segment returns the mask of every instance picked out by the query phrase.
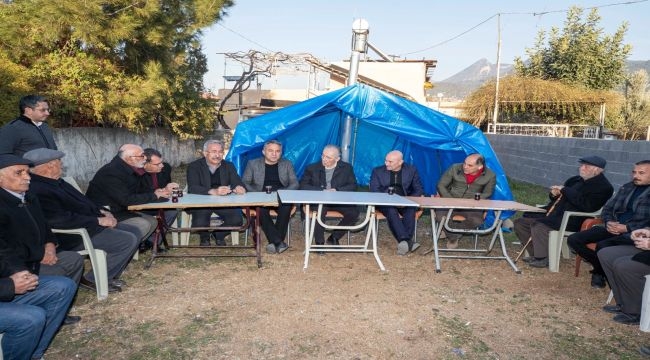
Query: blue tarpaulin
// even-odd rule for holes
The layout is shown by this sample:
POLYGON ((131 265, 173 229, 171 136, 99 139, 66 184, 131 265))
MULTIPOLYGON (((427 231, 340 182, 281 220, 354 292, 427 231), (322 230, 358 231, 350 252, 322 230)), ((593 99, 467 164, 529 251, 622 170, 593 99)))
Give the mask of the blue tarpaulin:
POLYGON ((248 160, 262 156, 262 148, 265 141, 275 139, 283 143, 284 157, 293 162, 299 179, 307 165, 319 161, 323 147, 328 144, 341 145, 341 130, 345 117, 349 115, 354 118, 353 123, 350 157, 359 185, 368 185, 372 169, 383 164, 386 153, 392 150, 400 150, 404 155, 405 162, 413 164, 418 168, 427 195, 436 193, 436 184, 442 173, 452 164, 463 162, 466 156, 473 153, 480 153, 485 157, 487 166, 497 174, 497 185, 492 199, 513 200, 503 169, 487 139, 479 129, 457 119, 408 100, 362 84, 355 84, 240 123, 236 128, 227 159, 233 162, 241 175, 248 160))

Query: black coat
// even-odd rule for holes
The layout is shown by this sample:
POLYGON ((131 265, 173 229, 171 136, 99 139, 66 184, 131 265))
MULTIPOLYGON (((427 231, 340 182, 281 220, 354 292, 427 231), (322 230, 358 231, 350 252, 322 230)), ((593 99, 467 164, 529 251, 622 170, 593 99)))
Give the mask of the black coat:
MULTIPOLYGON (((91 237, 99 233, 106 228, 98 224, 98 218, 103 216, 98 206, 71 185, 61 179, 56 180, 33 174, 30 185, 30 193, 35 194, 38 198, 45 216, 50 227, 58 229, 66 229, 85 228, 91 237)), ((80 237, 76 235, 57 234, 61 249, 73 249, 81 243, 80 237)))
MULTIPOLYGON (((561 198, 551 213, 547 216, 539 219, 538 221, 556 230, 560 227, 563 215, 565 211, 592 212, 599 210, 613 194, 613 188, 611 184, 602 173, 585 181, 582 177, 578 176, 571 177, 564 183, 564 187, 561 191, 561 198)), ((578 231, 585 217, 572 217, 568 220, 567 231, 578 231)), ((557 198, 549 195, 550 201, 546 208, 549 209, 557 198)))
POLYGON ((14 271, 10 271, 8 265, 0 254, 0 301, 7 302, 13 300, 15 293, 15 287, 13 281, 9 276, 13 275, 14 271))
MULTIPOLYGON (((338 161, 331 179, 331 186, 338 191, 356 191, 357 187, 356 178, 352 166, 346 162, 338 161)), ((300 181, 300 190, 322 190, 326 188, 325 168, 320 161, 312 164, 307 167, 300 181)))
MULTIPOLYGON (((206 195, 208 195, 208 191, 211 190, 211 175, 207 164, 205 158, 200 158, 189 164, 187 170, 187 175, 188 193, 206 195)), ((220 167, 220 183, 223 185, 228 185, 232 187, 240 186, 245 187, 234 166, 230 161, 222 160, 220 167)))
POLYGON ((159 173, 151 174, 146 172, 142 177, 142 181, 141 183, 142 187, 141 191, 145 192, 148 191, 152 191, 157 189, 166 187, 167 184, 171 183, 171 174, 172 170, 171 165, 165 162, 162 169, 159 173), (154 189, 152 176, 156 176, 158 183, 158 187, 154 189))
POLYGON ((15 196, 0 188, 0 259, 4 258, 7 263, 6 265, 11 273, 26 270, 38 274, 40 267, 40 262, 44 256, 46 243, 50 242, 57 245, 57 241, 46 221, 37 198, 31 192, 26 194, 24 204, 15 196))
POLYGON ((166 198, 158 199, 152 190, 143 191, 143 177, 136 173, 134 169, 118 156, 115 156, 110 162, 99 169, 89 184, 86 196, 99 206, 107 206, 119 222, 139 215, 128 210, 128 206, 156 202, 166 202, 166 198))

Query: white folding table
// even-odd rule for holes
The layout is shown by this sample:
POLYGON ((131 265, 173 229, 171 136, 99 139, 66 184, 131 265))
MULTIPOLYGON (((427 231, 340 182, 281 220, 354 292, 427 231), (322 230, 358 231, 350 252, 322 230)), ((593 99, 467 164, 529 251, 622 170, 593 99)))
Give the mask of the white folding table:
POLYGON ((364 192, 329 191, 291 190, 278 190, 278 196, 283 204, 305 204, 305 251, 304 270, 308 267, 310 252, 350 252, 373 253, 377 263, 382 271, 386 270, 379 257, 377 249, 377 231, 374 225, 376 219, 375 206, 417 207, 418 204, 404 197, 384 193, 364 192), (311 245, 316 222, 312 219, 310 205, 318 205, 315 217, 316 221, 326 229, 351 231, 360 229, 368 225, 365 244, 361 245, 311 245), (342 226, 328 225, 321 220, 321 215, 323 211, 323 205, 362 205, 367 206, 366 215, 362 222, 351 226, 342 226), (372 238, 372 248, 368 245, 372 238))
POLYGON ((441 273, 440 258, 489 259, 506 260, 516 273, 520 274, 521 272, 508 255, 505 244, 501 227, 502 224, 501 213, 505 211, 543 212, 546 210, 512 201, 496 200, 478 200, 459 198, 425 197, 407 197, 411 200, 419 204, 420 208, 430 208, 433 247, 436 271, 437 273, 441 273), (440 233, 443 227, 448 231, 472 234, 483 235, 493 233, 489 246, 485 249, 439 249, 438 244, 440 233), (482 210, 487 211, 491 210, 495 212, 495 220, 489 228, 483 229, 456 229, 451 226, 449 222, 453 210, 482 210), (502 256, 489 256, 495 244, 498 236, 502 252, 502 256), (436 225, 435 209, 443 210, 447 210, 447 215, 442 219, 441 224, 436 225), (440 252, 481 253, 483 255, 440 255, 440 252))

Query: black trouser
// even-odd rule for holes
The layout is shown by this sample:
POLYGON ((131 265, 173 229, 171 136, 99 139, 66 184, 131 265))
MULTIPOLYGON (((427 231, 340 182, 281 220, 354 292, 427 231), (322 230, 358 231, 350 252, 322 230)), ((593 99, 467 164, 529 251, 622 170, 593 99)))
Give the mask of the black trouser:
MULTIPOLYGON (((359 214, 359 210, 357 206, 345 205, 333 206, 323 205, 321 220, 325 222, 327 211, 336 211, 342 214, 343 216, 342 220, 336 225, 341 226, 350 226, 356 224, 359 214)), ((321 245, 324 244, 324 228, 320 225, 316 219, 312 220, 316 222, 315 225, 314 236, 316 243, 321 245)), ((336 230, 332 232, 331 237, 334 241, 339 239, 347 232, 343 230, 336 230)), ((316 209, 318 208, 314 207, 312 208, 316 209)))
MULTIPOLYGON (((243 224, 241 208, 213 208, 215 209, 197 210, 191 211, 192 215, 192 227, 208 227, 210 223, 210 217, 212 213, 217 214, 223 221, 222 226, 240 226, 243 224)), ((198 232, 201 242, 209 242, 210 236, 210 232, 206 231, 200 231, 198 232)), ((231 231, 214 231, 214 237, 218 240, 224 240, 226 236, 231 231)))
POLYGON ((278 245, 283 242, 286 236, 289 222, 293 205, 285 204, 275 208, 260 208, 258 214, 260 221, 260 225, 266 236, 270 244, 278 245), (277 214, 276 220, 274 223, 269 210, 275 210, 277 214))
POLYGON ((634 245, 633 241, 626 235, 615 235, 607 231, 606 227, 596 226, 584 231, 578 232, 573 234, 568 237, 568 245, 580 256, 586 261, 590 263, 593 267, 592 273, 603 275, 605 274, 597 256, 597 251, 605 247, 620 245, 634 245), (591 250, 586 246, 591 243, 597 243, 596 250, 591 250))

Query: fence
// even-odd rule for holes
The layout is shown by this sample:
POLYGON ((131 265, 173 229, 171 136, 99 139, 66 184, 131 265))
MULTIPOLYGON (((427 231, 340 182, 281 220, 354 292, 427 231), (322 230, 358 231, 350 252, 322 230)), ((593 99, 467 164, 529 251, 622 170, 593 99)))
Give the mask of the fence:
POLYGON ((488 133, 493 134, 516 135, 531 136, 554 137, 571 137, 594 138, 598 138, 599 134, 599 127, 595 126, 581 125, 557 124, 541 124, 519 123, 488 123, 488 133))

